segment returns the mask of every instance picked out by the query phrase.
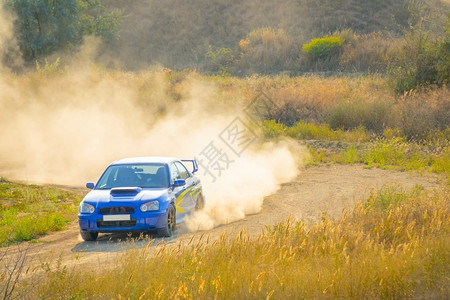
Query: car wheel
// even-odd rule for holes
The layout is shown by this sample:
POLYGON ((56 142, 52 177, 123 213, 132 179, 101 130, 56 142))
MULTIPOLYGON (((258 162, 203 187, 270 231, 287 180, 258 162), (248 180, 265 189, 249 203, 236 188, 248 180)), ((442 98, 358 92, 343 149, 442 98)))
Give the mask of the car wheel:
POLYGON ((197 199, 195 210, 199 210, 203 209, 205 205, 203 196, 204 195, 200 194, 197 199))
POLYGON ((176 225, 176 211, 175 207, 171 204, 170 204, 167 216, 167 220, 166 224, 164 228, 158 230, 158 235, 161 237, 170 237, 172 236, 174 231, 175 231, 176 225))
POLYGON ((98 232, 81 231, 80 230, 81 237, 82 237, 84 241, 94 241, 96 240, 98 236, 98 232))

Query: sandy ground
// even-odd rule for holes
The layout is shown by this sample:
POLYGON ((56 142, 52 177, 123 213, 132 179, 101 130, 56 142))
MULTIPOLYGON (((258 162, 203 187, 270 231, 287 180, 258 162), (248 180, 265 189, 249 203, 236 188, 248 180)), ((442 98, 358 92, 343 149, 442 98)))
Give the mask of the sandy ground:
MULTIPOLYGON (((325 212, 329 218, 338 218, 344 208, 351 208, 356 201, 367 198, 371 191, 379 189, 385 185, 392 185, 399 184, 407 189, 413 188, 416 184, 421 184, 427 191, 439 187, 438 177, 430 175, 423 176, 415 173, 391 171, 376 169, 364 169, 362 165, 349 166, 333 165, 316 167, 302 168, 299 175, 291 182, 283 184, 276 193, 265 198, 261 212, 256 214, 246 216, 244 219, 206 231, 190 233, 183 225, 179 226, 174 237, 170 239, 161 239, 153 237, 149 239, 139 239, 139 235, 115 234, 101 234, 96 242, 84 242, 79 235, 78 223, 71 224, 66 231, 52 233, 40 238, 37 243, 21 244, 21 249, 28 248, 27 268, 30 275, 43 264, 48 262, 53 264, 59 261, 63 265, 72 266, 83 264, 114 262, 114 257, 125 252, 126 250, 146 247, 151 239, 155 239, 152 243, 150 248, 155 249, 158 243, 166 243, 170 244, 187 243, 192 239, 199 239, 202 235, 215 239, 224 233, 233 237, 243 229, 252 236, 259 234, 268 225, 273 225, 290 217, 294 220, 301 220, 308 224, 313 224, 319 221, 325 212)), ((9 247, 7 255, 12 262, 18 247, 9 247)))

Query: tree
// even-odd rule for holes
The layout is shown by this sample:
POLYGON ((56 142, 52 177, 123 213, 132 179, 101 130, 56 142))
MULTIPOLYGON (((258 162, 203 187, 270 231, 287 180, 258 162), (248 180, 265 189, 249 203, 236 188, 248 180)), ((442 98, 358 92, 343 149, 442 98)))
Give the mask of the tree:
POLYGON ((66 51, 70 51, 77 48, 82 42, 84 35, 96 35, 104 39, 105 41, 112 40, 118 37, 118 28, 122 15, 120 11, 115 11, 107 13, 99 0, 5 0, 7 8, 11 9, 17 16, 14 26, 19 45, 23 55, 26 60, 35 60, 46 56, 60 50, 66 51))

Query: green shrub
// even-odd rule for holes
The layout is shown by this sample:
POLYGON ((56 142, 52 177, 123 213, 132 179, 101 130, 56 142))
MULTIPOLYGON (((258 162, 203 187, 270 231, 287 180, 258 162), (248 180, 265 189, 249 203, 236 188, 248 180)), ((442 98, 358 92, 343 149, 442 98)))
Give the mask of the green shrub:
POLYGON ((299 63, 299 68, 303 71, 320 72, 339 71, 339 59, 344 41, 344 39, 340 37, 336 36, 327 36, 325 37, 312 39, 308 44, 303 44, 302 49, 303 54, 300 58, 299 63))
POLYGON ((355 145, 352 145, 349 147, 343 152, 342 157, 341 159, 343 163, 352 165, 360 161, 359 160, 357 149, 355 145))
POLYGON ((447 148, 447 149, 442 156, 434 157, 432 160, 432 171, 438 173, 445 173, 450 174, 450 148, 447 148))
POLYGON ((265 138, 276 138, 285 134, 286 131, 286 127, 282 124, 275 122, 277 121, 271 120, 264 120, 262 130, 263 128, 263 134, 265 138))
POLYGON ((381 168, 387 168, 390 166, 394 166, 405 165, 403 164, 406 160, 406 151, 407 144, 400 139, 393 139, 387 142, 382 140, 372 145, 364 156, 364 162, 371 167, 375 166, 381 168))
POLYGON ((428 86, 434 84, 440 84, 437 80, 437 75, 436 64, 438 60, 437 53, 437 45, 430 43, 417 46, 419 49, 412 50, 410 47, 405 47, 404 53, 397 56, 397 61, 389 71, 389 75, 393 78, 392 83, 394 91, 399 94, 421 87, 428 86))
POLYGON ((450 14, 448 14, 444 32, 440 34, 434 32, 423 25, 411 28, 413 29, 406 34, 405 42, 403 48, 398 52, 394 61, 388 72, 392 79, 392 87, 396 93, 401 94, 419 87, 426 87, 432 85, 442 86, 448 84, 450 77, 450 60, 449 56, 450 46, 450 14))
POLYGON ((291 137, 299 139, 314 139, 331 140, 335 140, 341 132, 336 132, 330 129, 327 124, 321 125, 317 125, 306 123, 302 121, 297 123, 291 127, 287 130, 287 134, 291 137))
POLYGON ((311 56, 316 59, 322 59, 327 58, 336 53, 340 46, 344 43, 344 39, 334 36, 327 36, 325 37, 312 39, 308 44, 303 44, 302 49, 303 52, 311 56))
POLYGON ((436 73, 437 71, 436 78, 437 82, 441 85, 445 85, 449 83, 450 81, 450 29, 447 31, 449 31, 445 40, 441 42, 441 43, 438 47, 438 51, 437 55, 439 59, 437 60, 436 65, 436 73))
POLYGON ((205 70, 214 74, 225 76, 230 74, 234 57, 231 49, 222 47, 214 51, 210 45, 208 50, 205 54, 205 70))

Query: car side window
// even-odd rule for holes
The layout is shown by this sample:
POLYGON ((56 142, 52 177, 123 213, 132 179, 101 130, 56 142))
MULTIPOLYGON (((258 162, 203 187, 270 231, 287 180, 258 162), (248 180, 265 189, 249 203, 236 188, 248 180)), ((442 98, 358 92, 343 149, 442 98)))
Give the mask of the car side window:
POLYGON ((184 165, 178 162, 175 162, 175 164, 177 167, 180 173, 181 179, 182 179, 186 180, 187 179, 191 176, 189 172, 184 165))
POLYGON ((175 165, 176 164, 171 164, 169 168, 170 168, 171 178, 171 184, 173 184, 175 180, 181 179, 180 173, 175 165))

